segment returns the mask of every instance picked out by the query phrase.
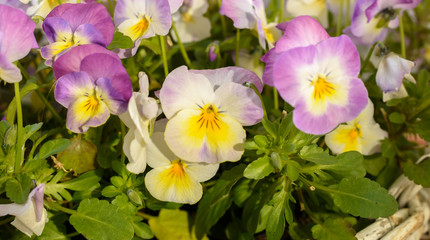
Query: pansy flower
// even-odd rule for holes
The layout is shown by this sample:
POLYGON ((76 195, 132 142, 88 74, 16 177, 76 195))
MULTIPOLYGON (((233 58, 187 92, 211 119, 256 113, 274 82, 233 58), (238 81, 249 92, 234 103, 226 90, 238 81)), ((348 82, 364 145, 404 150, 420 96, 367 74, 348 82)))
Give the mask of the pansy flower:
MULTIPOLYGON (((120 50, 119 55, 122 57, 130 57, 135 54, 142 38, 149 38, 155 36, 155 34, 160 35, 167 35, 171 26, 171 18, 169 2, 168 0, 118 0, 114 14, 114 22, 119 31, 131 38, 134 43, 134 47, 125 51, 120 50)), ((178 1, 172 1, 175 3, 178 1)))
POLYGON ((217 163, 228 161, 238 161, 244 152, 243 145, 245 138, 245 131, 242 126, 254 125, 260 121, 263 116, 262 104, 254 89, 241 85, 246 82, 252 82, 261 92, 262 88, 262 82, 253 72, 237 67, 229 67, 212 70, 188 70, 184 65, 172 71, 166 78, 160 91, 160 100, 164 114, 169 120, 165 133, 167 145, 179 158, 192 162, 217 163))
POLYGON ((164 139, 164 130, 166 126, 167 118, 156 122, 151 139, 147 141, 147 157, 148 165, 153 169, 146 174, 145 179, 145 184, 151 195, 160 200, 180 203, 193 204, 199 201, 203 193, 202 187, 200 183, 211 179, 216 173, 220 164, 211 164, 187 162, 174 154, 168 147, 164 139))
POLYGON ((125 123, 129 130, 124 138, 123 150, 129 161, 126 167, 131 172, 137 174, 144 172, 146 165, 146 141, 149 137, 148 129, 152 121, 157 117, 159 110, 158 104, 154 98, 148 97, 149 92, 148 89, 149 83, 147 75, 142 72, 139 75, 140 92, 134 92, 130 99, 127 111, 119 116, 121 120, 125 123))
MULTIPOLYGON (((357 117, 367 104, 367 91, 362 81, 357 78, 360 70, 360 56, 355 46, 348 36, 343 36, 323 40, 314 45, 292 48, 282 53, 277 59, 273 67, 273 83, 284 100, 294 107, 293 116, 293 121, 297 128, 307 133, 314 134, 325 134, 334 129, 338 124, 349 121, 357 117)), ((309 42, 308 35, 301 41, 301 34, 307 31, 299 31, 303 32, 297 35, 286 35, 286 38, 290 38, 290 42, 300 41, 309 42)), ((312 32, 314 39, 323 38, 328 34, 318 30, 312 32), (317 38, 318 33, 323 35, 317 38)))
POLYGON ((0 79, 10 83, 19 82, 22 78, 19 68, 12 63, 24 57, 29 53, 31 48, 39 48, 33 33, 35 27, 35 23, 22 11, 6 5, 0 5, 0 79))
POLYGON ((415 8, 422 0, 357 0, 354 10, 350 26, 345 31, 357 44, 366 45, 371 45, 378 41, 382 41, 385 39, 387 32, 387 28, 395 28, 399 25, 398 18, 399 11, 415 8))
POLYGON ((54 73, 59 76, 55 90, 55 97, 58 102, 68 109, 67 118, 67 128, 74 132, 81 133, 87 131, 89 127, 96 127, 106 122, 111 113, 117 115, 126 111, 130 97, 132 96, 132 89, 129 77, 118 56, 111 52, 96 45, 85 45, 74 48, 58 58, 54 66, 54 73))
MULTIPOLYGON (((210 33, 211 25, 210 20, 203 16, 208 8, 208 4, 206 0, 185 0, 183 4, 180 8, 176 13, 171 16, 175 24, 180 40, 185 43, 199 41, 206 38, 210 37, 210 33)), ((176 35, 173 35, 173 38, 176 42, 176 35)))
POLYGON ((257 30, 258 33, 260 46, 266 49, 266 39, 268 44, 269 48, 272 48, 274 43, 278 40, 281 35, 280 30, 276 28, 276 23, 267 23, 267 21, 264 4, 263 0, 244 0, 240 1, 234 0, 223 0, 221 8, 220 13, 232 19, 235 27, 241 29, 245 28, 248 29, 257 30))
POLYGON ((327 145, 334 154, 338 154, 349 151, 357 151, 365 155, 370 155, 380 151, 381 141, 388 136, 387 132, 381 129, 379 125, 373 120, 374 107, 372 102, 369 98, 366 108, 353 120, 349 121, 345 124, 339 125, 336 129, 325 136, 325 141, 327 145))
POLYGON ((299 47, 303 47, 316 44, 330 37, 326 31, 317 20, 309 16, 300 16, 295 18, 288 22, 280 24, 280 27, 284 30, 284 34, 276 43, 275 47, 269 50, 261 59, 266 65, 263 75, 263 79, 264 83, 268 85, 273 86, 273 68, 274 64, 282 53, 290 49, 299 47))
POLYGON ((104 6, 98 3, 93 3, 91 4, 63 4, 55 8, 46 18, 42 26, 45 33, 50 44, 41 48, 41 53, 43 58, 48 60, 46 64, 50 65, 57 56, 67 50, 75 46, 90 44, 97 44, 104 47, 107 47, 113 39, 114 27, 109 14, 104 6))
POLYGON ((8 204, 0 204, 0 216, 11 215, 16 216, 14 221, 10 223, 19 230, 30 237, 34 234, 33 233, 39 236, 42 234, 46 222, 48 222, 47 213, 43 206, 44 184, 40 184, 29 193, 27 200, 24 204, 18 204, 14 203, 8 204))

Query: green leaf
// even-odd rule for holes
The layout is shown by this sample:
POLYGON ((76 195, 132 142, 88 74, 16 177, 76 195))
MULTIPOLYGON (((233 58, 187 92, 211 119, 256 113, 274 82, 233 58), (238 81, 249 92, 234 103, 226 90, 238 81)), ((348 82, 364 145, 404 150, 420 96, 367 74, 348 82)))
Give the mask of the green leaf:
POLYGON ((269 217, 266 225, 266 229, 267 239, 270 240, 276 240, 281 239, 282 236, 284 232, 285 227, 284 206, 284 200, 280 203, 275 205, 269 217))
POLYGON ((252 195, 252 189, 251 185, 253 184, 253 180, 243 178, 235 185, 232 191, 233 199, 234 202, 237 206, 242 207, 247 199, 252 195))
POLYGON ((69 181, 60 183, 60 185, 64 187, 65 188, 76 191, 81 191, 85 190, 94 186, 100 181, 103 175, 103 171, 101 170, 97 170, 93 171, 90 171, 83 174, 77 178, 73 179, 69 181))
POLYGON ((427 70, 423 69, 418 73, 417 84, 417 91, 419 97, 420 95, 420 98, 429 87, 428 85, 430 78, 430 74, 427 70))
POLYGON ((6 183, 6 187, 5 188, 6 192, 6 196, 12 201, 18 204, 22 204, 26 202, 28 198, 28 196, 32 186, 32 182, 29 176, 28 176, 24 174, 19 174, 16 179, 14 178, 9 179, 6 183))
POLYGON ((110 178, 111 183, 112 183, 115 187, 120 188, 124 185, 125 185, 126 182, 125 181, 122 177, 116 176, 114 176, 110 178))
POLYGON ((299 178, 299 174, 301 166, 300 164, 295 161, 288 160, 287 163, 286 169, 287 173, 287 175, 290 179, 290 180, 294 182, 295 181, 299 178))
POLYGON ((151 239, 155 236, 154 235, 150 227, 146 223, 142 222, 132 222, 134 229, 135 234, 139 237, 143 238, 144 239, 151 239))
POLYGON ((381 148, 381 152, 384 157, 389 158, 394 158, 397 152, 397 149, 394 143, 391 142, 390 139, 386 139, 382 140, 381 148))
POLYGON ((383 169, 386 165, 387 161, 386 160, 381 154, 377 154, 370 157, 365 157, 364 160, 364 164, 366 171, 370 174, 374 176, 378 176, 379 174, 383 169))
POLYGON ((383 188, 377 183, 366 178, 351 178, 343 178, 335 190, 334 188, 331 192, 335 205, 339 207, 343 211, 347 213, 365 218, 387 217, 393 214, 398 208, 396 200, 383 188))
POLYGON ((335 157, 330 155, 327 151, 325 151, 321 148, 315 145, 311 145, 307 146, 304 146, 301 150, 299 156, 303 159, 310 161, 316 164, 323 165, 332 165, 337 163, 338 162, 335 158, 335 157))
POLYGON ((64 223, 68 220, 68 216, 64 214, 59 214, 51 217, 49 217, 49 223, 48 221, 43 229, 42 235, 37 237, 36 240, 66 240, 70 239, 67 235, 67 231, 66 227, 64 223))
POLYGON ((389 117, 390 122, 398 124, 400 124, 404 123, 406 118, 404 114, 398 112, 394 112, 390 114, 389 117))
POLYGON ((327 218, 322 224, 318 224, 312 227, 312 235, 315 239, 322 240, 351 240, 356 239, 354 236, 355 232, 349 222, 341 218, 327 218))
POLYGON ((409 179, 413 181, 417 184, 421 185, 426 188, 430 187, 430 173, 429 175, 430 169, 430 160, 426 160, 418 164, 413 163, 412 161, 408 161, 404 164, 403 169, 404 173, 409 179))
POLYGON ((292 114, 288 114, 286 117, 281 120, 281 124, 280 124, 278 132, 280 139, 284 139, 287 137, 291 130, 293 125, 292 118, 292 114))
POLYGON ((255 180, 261 179, 267 176, 274 171, 274 167, 271 164, 271 158, 267 156, 263 156, 252 162, 247 166, 243 173, 244 177, 251 179, 257 179, 255 180))
POLYGON ((243 172, 246 165, 240 164, 231 169, 223 172, 223 173, 211 190, 205 194, 199 203, 196 215, 196 235, 198 238, 202 238, 218 220, 218 219, 222 217, 232 203, 231 190, 236 183, 243 177, 243 172))
POLYGON ((354 151, 348 151, 350 152, 345 152, 340 154, 336 158, 337 163, 336 163, 332 165, 324 166, 323 170, 324 169, 328 170, 337 174, 343 177, 364 177, 366 174, 366 170, 364 166, 363 160, 363 156, 361 153, 354 151))
POLYGON ((7 121, 3 120, 1 121, 0 122, 0 144, 3 144, 4 142, 4 140, 6 133, 10 127, 10 125, 7 121))
POLYGON ((245 141, 244 146, 243 144, 244 149, 249 150, 256 150, 260 148, 253 140, 252 140, 249 139, 245 141))
POLYGON ((265 148, 269 146, 269 141, 267 137, 263 135, 257 135, 255 136, 254 137, 254 141, 257 145, 257 146, 261 148, 265 148))
POLYGON ((39 151, 38 156, 36 159, 45 159, 48 157, 59 153, 65 149, 70 145, 70 140, 66 139, 53 139, 55 140, 51 140, 43 144, 39 151))
POLYGON ((134 228, 130 221, 128 221, 127 216, 123 214, 117 206, 108 203, 108 201, 95 199, 85 199, 80 203, 76 213, 72 214, 70 217, 70 222, 77 231, 89 239, 106 240, 131 239, 133 236, 134 228))
POLYGON ((268 133, 274 138, 278 137, 277 136, 277 129, 276 125, 272 122, 268 120, 265 118, 264 117, 261 121, 263 125, 263 126, 268 133))
POLYGON ((116 30, 114 34, 112 42, 110 44, 107 48, 107 49, 111 50, 119 48, 120 49, 126 49, 133 48, 134 44, 131 38, 116 30))
POLYGON ((97 147, 89 141, 82 139, 80 137, 72 138, 70 144, 65 150, 58 154, 57 159, 64 164, 65 169, 72 169, 76 174, 80 174, 88 171, 96 169, 96 161, 97 147))
POLYGON ((122 191, 114 186, 113 185, 109 185, 104 188, 103 189, 101 194, 106 197, 114 197, 122 193, 122 191))
POLYGON ((38 123, 34 124, 25 126, 24 131, 24 142, 28 139, 36 132, 42 127, 43 123, 38 123))
POLYGON ((158 38, 151 38, 149 39, 142 39, 140 45, 148 48, 154 52, 155 54, 160 55, 161 53, 161 49, 160 44, 158 38))
POLYGON ((420 137, 427 141, 427 142, 430 141, 430 120, 426 119, 420 119, 416 121, 415 121, 413 125, 412 126, 415 131, 416 132, 418 133, 420 137))
POLYGON ((298 150, 312 142, 314 140, 318 138, 318 136, 307 134, 303 132, 298 129, 293 125, 291 128, 288 140, 291 143, 295 145, 295 149, 298 150))

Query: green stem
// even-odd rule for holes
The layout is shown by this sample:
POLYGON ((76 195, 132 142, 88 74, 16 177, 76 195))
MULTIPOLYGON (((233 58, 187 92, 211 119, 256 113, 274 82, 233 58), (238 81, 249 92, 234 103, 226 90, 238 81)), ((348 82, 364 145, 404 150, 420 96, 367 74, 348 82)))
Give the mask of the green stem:
POLYGON ((167 61, 166 50, 166 43, 165 36, 163 36, 159 35, 159 39, 162 53, 162 58, 164 71, 166 78, 168 74, 169 73, 167 61))
POLYGON ((62 126, 64 123, 64 122, 60 115, 57 112, 50 103, 40 91, 39 89, 36 89, 36 93, 48 109, 53 115, 54 119, 56 119, 58 123, 60 123, 62 126))
POLYGON ((152 219, 150 218, 155 218, 155 216, 154 216, 140 212, 137 212, 136 215, 141 217, 147 220, 152 219))
POLYGON ((276 110, 280 109, 279 108, 278 92, 277 90, 274 86, 273 88, 273 93, 274 105, 274 109, 276 110))
POLYGON ((403 58, 406 58, 405 40, 404 32, 403 15, 404 14, 399 14, 399 26, 400 30, 401 44, 401 54, 403 58))
POLYGON ((344 4, 344 0, 340 0, 340 8, 338 14, 336 30, 336 36, 339 36, 341 34, 342 26, 343 9, 344 4))
POLYGON ((23 149, 23 121, 22 110, 21 99, 20 95, 19 82, 15 83, 14 82, 15 96, 16 103, 17 109, 17 122, 18 126, 17 137, 16 154, 15 168, 15 172, 18 172, 20 168, 23 161, 22 151, 23 149))
POLYGON ((187 66, 190 68, 192 68, 191 62, 185 49, 178 33, 173 20, 172 18, 172 28, 176 37, 177 41, 178 44, 182 55, 185 61, 187 66))
POLYGON ((327 187, 308 180, 302 176, 299 176, 299 179, 304 183, 310 187, 313 187, 319 190, 320 190, 328 192, 339 192, 335 190, 327 187))
POLYGON ((357 77, 361 78, 362 74, 369 62, 372 54, 376 45, 381 42, 377 42, 375 43, 374 43, 369 51, 363 64, 360 70, 359 76, 357 77))
POLYGON ((49 208, 55 209, 61 211, 65 213, 72 214, 76 214, 77 212, 78 211, 74 210, 63 207, 60 205, 54 202, 44 201, 44 204, 49 208))
POLYGON ((79 232, 73 232, 75 233, 70 233, 65 236, 69 238, 81 235, 79 232))
POLYGON ((57 0, 59 5, 63 4, 62 3, 62 0, 57 0))
POLYGON ((240 29, 237 29, 236 34, 236 44, 235 59, 235 65, 238 66, 239 66, 239 54, 240 38, 240 29))
MULTIPOLYGON (((220 15, 221 24, 222 26, 222 30, 223 38, 226 39, 227 37, 227 30, 226 23, 224 15, 220 15)), ((221 8, 222 2, 222 0, 218 0, 217 3, 218 3, 218 7, 221 8)))
POLYGON ((285 4, 285 0, 281 0, 280 3, 279 14, 278 19, 279 17, 278 22, 281 23, 282 23, 283 19, 285 4))
POLYGON ((350 0, 346 0, 346 26, 349 26, 350 24, 350 19, 351 21, 350 16, 350 0))

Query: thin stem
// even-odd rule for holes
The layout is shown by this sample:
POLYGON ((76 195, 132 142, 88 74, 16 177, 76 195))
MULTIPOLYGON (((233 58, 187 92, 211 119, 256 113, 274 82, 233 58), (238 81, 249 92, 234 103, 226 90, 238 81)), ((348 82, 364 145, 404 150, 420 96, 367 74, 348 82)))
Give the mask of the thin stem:
POLYGON ((75 210, 74 210, 63 207, 60 205, 56 203, 52 202, 44 201, 44 204, 48 206, 48 208, 56 209, 57 210, 61 211, 65 213, 72 214, 74 214, 79 213, 75 210))
POLYGON ((341 33, 342 28, 342 24, 343 12, 344 0, 340 0, 340 8, 338 14, 336 30, 336 36, 339 36, 341 33))
POLYGON ((239 53, 240 37, 240 29, 237 29, 236 34, 236 45, 235 60, 235 65, 238 66, 239 66, 239 53))
POLYGON ((283 20, 284 11, 285 5, 285 0, 281 0, 280 2, 279 11, 278 21, 280 24, 283 20))
POLYGON ((346 26, 349 26, 350 24, 350 19, 351 21, 350 16, 350 0, 346 0, 346 26))
POLYGON ((401 12, 399 15, 399 26, 400 30, 401 44, 401 54, 403 58, 406 58, 405 40, 404 32, 403 15, 401 12))
POLYGON ((53 115, 54 119, 56 119, 58 123, 62 124, 63 126, 64 122, 63 119, 61 117, 53 107, 50 103, 40 91, 39 89, 36 89, 36 93, 48 109, 53 115))
POLYGON ((21 99, 20 95, 19 82, 15 83, 14 82, 15 96, 16 103, 17 109, 17 121, 18 127, 17 136, 16 155, 15 168, 15 172, 18 172, 20 168, 23 161, 22 151, 23 149, 23 121, 22 110, 21 99))
MULTIPOLYGON (((223 38, 226 39, 227 37, 227 30, 226 23, 224 15, 220 15, 221 24, 222 26, 222 30, 223 38)), ((222 0, 219 0, 217 1, 219 8, 221 8, 222 2, 222 0)))
POLYGON ((162 53, 162 58, 164 70, 165 75, 167 78, 168 73, 169 73, 167 61, 166 50, 166 43, 165 36, 163 36, 159 35, 159 39, 162 53))
POLYGON ((75 233, 70 233, 66 235, 66 237, 71 238, 72 237, 82 235, 78 232, 73 232, 75 233))
POLYGON ((379 42, 375 42, 377 43, 374 43, 369 51, 363 64, 360 70, 359 76, 357 77, 361 78, 362 74, 365 69, 365 68, 368 64, 370 60, 370 59, 375 47, 379 42))
POLYGON ((140 212, 137 212, 136 215, 141 217, 147 220, 152 219, 150 218, 155 218, 155 216, 154 216, 140 212))
POLYGON ((63 4, 62 3, 62 0, 57 0, 59 5, 63 4))
POLYGON ((172 28, 176 37, 177 41, 178 44, 182 55, 185 61, 187 66, 190 68, 192 68, 191 62, 185 49, 178 33, 173 20, 172 18, 172 28))
POLYGON ((279 108, 278 92, 277 90, 274 86, 273 88, 273 93, 274 105, 274 109, 276 110, 280 109, 279 108))

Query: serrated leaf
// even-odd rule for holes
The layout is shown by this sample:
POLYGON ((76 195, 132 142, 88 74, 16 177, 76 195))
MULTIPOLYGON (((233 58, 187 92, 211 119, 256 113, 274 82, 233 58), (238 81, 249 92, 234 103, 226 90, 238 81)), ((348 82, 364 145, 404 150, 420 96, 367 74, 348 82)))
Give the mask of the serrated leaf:
POLYGON ((350 152, 345 152, 341 154, 336 157, 336 163, 332 165, 324 166, 323 170, 324 169, 328 170, 337 174, 343 177, 364 177, 366 174, 366 170, 364 166, 363 160, 363 156, 361 153, 354 151, 348 151, 350 152))
POLYGON ((97 184, 101 179, 103 175, 103 171, 99 170, 94 170, 96 171, 90 171, 83 174, 77 178, 75 178, 69 181, 60 183, 60 185, 64 187, 65 188, 76 191, 82 191, 91 188, 97 184))
POLYGON ((410 161, 408 161, 404 164, 403 169, 404 173, 409 179, 413 181, 417 184, 421 185, 426 188, 430 187, 430 173, 429 175, 430 169, 430 160, 426 160, 418 164, 416 164, 410 161))
POLYGON ((425 119, 425 120, 420 119, 420 120, 415 121, 415 122, 412 126, 415 131, 417 132, 420 137, 427 141, 430 141, 430 120, 425 119))
POLYGON ((132 224, 128 221, 127 216, 122 213, 118 207, 104 200, 92 199, 82 200, 76 212, 70 216, 70 222, 77 231, 82 234, 88 239, 107 240, 130 239, 133 237, 134 229, 132 224))
POLYGON ((261 179, 267 176, 274 171, 274 167, 271 164, 271 159, 267 156, 263 156, 265 157, 261 157, 254 161, 249 164, 246 168, 243 173, 246 178, 253 179, 257 179, 255 180, 261 179))
POLYGON ((53 139, 55 140, 51 140, 43 144, 39 151, 38 156, 37 158, 41 159, 45 159, 50 156, 53 155, 57 154, 64 150, 69 146, 70 142, 70 140, 66 139, 53 139))
POLYGON ((32 182, 29 176, 28 176, 24 174, 19 174, 16 179, 14 178, 9 179, 6 183, 5 189, 6 191, 6 196, 12 201, 18 204, 22 204, 26 202, 28 198, 28 196, 32 186, 32 182))
POLYGON ((132 39, 129 37, 118 31, 115 31, 112 42, 111 42, 107 48, 107 49, 111 50, 119 48, 120 49, 126 49, 133 48, 134 45, 132 39))
POLYGON ((313 227, 312 228, 312 235, 315 239, 322 240, 352 240, 356 239, 354 236, 354 231, 351 226, 348 222, 340 218, 327 218, 322 224, 318 224, 313 227))
POLYGON ((37 131, 42 127, 43 123, 38 123, 34 124, 25 126, 24 131, 24 142, 28 139, 37 131))
POLYGON ((241 164, 236 166, 229 170, 223 172, 223 173, 211 190, 205 194, 199 203, 196 216, 196 236, 201 239, 207 231, 217 222, 219 218, 223 216, 232 203, 231 190, 236 183, 243 177, 243 172, 245 168, 245 165, 241 164))
POLYGON ((387 217, 393 214, 398 208, 396 200, 383 188, 377 183, 366 178, 351 178, 343 178, 336 188, 331 191, 332 196, 335 204, 337 206, 343 211, 347 213, 365 218, 387 217))
POLYGON ((323 165, 332 165, 337 163, 337 162, 334 156, 332 156, 321 148, 315 145, 310 145, 308 146, 304 146, 301 150, 299 156, 303 159, 310 161, 316 164, 323 165))

